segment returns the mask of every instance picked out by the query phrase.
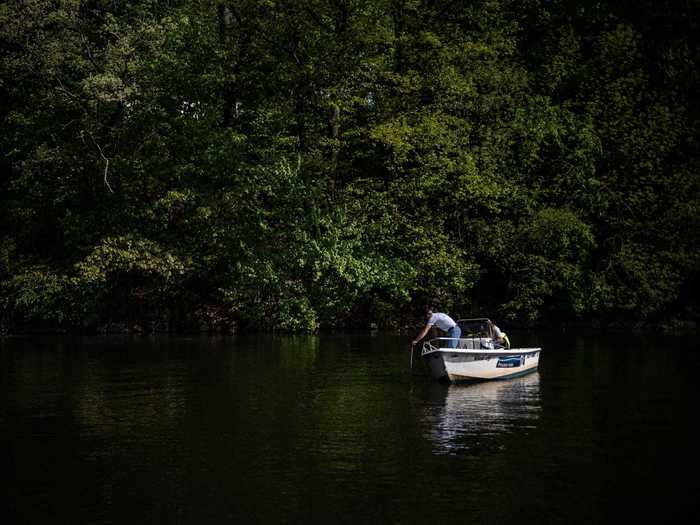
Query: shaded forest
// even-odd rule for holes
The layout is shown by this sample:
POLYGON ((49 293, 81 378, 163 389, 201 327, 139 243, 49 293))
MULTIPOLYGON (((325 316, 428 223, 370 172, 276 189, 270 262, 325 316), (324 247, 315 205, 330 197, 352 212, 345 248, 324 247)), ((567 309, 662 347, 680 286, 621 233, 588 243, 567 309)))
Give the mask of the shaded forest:
POLYGON ((29 0, 0 3, 0 325, 4 331, 47 330, 101 331, 115 325, 135 330, 243 329, 304 331, 349 327, 396 327, 413 318, 428 303, 454 315, 487 314, 509 327, 603 322, 626 326, 691 326, 698 320, 699 214, 699 81, 699 1, 419 0, 65 1, 29 0))

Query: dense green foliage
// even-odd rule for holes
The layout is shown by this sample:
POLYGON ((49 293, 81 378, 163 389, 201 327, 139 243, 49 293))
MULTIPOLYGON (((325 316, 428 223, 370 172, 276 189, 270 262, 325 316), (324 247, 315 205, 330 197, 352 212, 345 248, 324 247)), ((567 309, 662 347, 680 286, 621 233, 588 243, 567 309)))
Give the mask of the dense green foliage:
POLYGON ((100 327, 113 321, 150 329, 239 324, 265 329, 312 330, 321 327, 398 323, 429 302, 453 314, 487 313, 511 325, 605 319, 640 322, 696 319, 699 250, 698 45, 692 37, 700 19, 699 3, 480 0, 473 2, 410 0, 277 0, 134 2, 28 0, 0 3, 0 98, 0 318, 5 326, 100 327))

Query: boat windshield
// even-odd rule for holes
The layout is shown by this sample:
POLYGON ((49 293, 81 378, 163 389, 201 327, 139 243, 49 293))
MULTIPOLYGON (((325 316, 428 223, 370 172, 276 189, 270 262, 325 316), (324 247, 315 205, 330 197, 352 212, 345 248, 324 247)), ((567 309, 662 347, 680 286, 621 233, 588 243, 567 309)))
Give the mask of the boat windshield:
POLYGON ((470 319, 460 319, 456 321, 460 327, 462 332, 461 337, 464 338, 480 338, 489 336, 486 324, 489 318, 472 318, 470 319))

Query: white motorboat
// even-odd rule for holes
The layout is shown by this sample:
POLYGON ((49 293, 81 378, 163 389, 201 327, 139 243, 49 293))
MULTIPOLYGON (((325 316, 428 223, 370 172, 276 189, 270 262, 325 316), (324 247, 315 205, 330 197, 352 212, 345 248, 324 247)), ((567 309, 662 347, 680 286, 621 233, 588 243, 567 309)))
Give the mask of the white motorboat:
POLYGON ((486 329, 487 318, 475 318, 457 320, 464 336, 458 339, 440 337, 424 342, 421 355, 426 361, 434 378, 439 379, 447 379, 453 382, 504 379, 520 376, 537 370, 542 348, 508 348, 494 343, 493 339, 488 336, 486 329))

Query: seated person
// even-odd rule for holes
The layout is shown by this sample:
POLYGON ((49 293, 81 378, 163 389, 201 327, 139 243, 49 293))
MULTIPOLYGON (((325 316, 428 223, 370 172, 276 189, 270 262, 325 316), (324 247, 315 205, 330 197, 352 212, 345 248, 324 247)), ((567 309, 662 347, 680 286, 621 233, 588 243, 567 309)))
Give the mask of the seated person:
POLYGON ((494 344, 494 348, 502 348, 506 345, 506 341, 505 334, 500 330, 498 326, 494 324, 491 320, 486 320, 486 332, 488 337, 490 337, 494 344))

